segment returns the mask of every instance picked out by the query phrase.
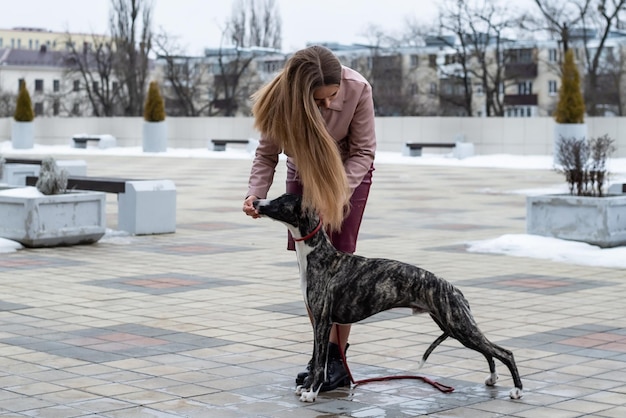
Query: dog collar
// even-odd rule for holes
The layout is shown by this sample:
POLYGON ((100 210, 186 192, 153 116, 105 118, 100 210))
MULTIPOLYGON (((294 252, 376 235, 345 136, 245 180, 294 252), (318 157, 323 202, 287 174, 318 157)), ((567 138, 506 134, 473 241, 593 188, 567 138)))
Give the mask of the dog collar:
POLYGON ((293 240, 296 242, 305 241, 311 239, 322 227, 322 221, 320 220, 314 230, 305 236, 301 238, 294 238, 293 240))

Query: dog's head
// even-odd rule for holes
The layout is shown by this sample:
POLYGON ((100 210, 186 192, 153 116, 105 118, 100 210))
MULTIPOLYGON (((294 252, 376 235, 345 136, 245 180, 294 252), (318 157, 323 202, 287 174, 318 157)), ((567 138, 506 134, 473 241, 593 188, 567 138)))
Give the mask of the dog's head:
POLYGON ((319 217, 311 210, 303 209, 302 204, 302 196, 295 194, 284 194, 272 200, 268 199, 257 200, 253 204, 259 214, 280 222, 288 226, 294 238, 305 236, 313 230, 319 224, 319 217))

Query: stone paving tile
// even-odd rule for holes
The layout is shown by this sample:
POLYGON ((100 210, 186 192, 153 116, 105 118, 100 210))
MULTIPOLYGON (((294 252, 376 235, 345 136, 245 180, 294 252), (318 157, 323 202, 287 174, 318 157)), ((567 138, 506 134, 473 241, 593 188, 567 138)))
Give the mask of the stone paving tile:
MULTIPOLYGON (((378 165, 362 229, 358 253, 368 256, 393 258, 422 266, 457 284, 470 301, 476 320, 489 339, 513 351, 526 389, 524 399, 512 401, 507 396, 512 384, 508 370, 497 361, 500 379, 495 387, 484 386, 488 366, 482 356, 449 339, 436 349, 421 370, 416 370, 423 352, 441 332, 428 316, 412 316, 409 309, 398 309, 376 315, 352 327, 348 360, 355 379, 416 374, 455 388, 452 393, 442 393, 423 381, 411 379, 369 383, 321 394, 315 404, 303 404, 294 393, 294 377, 310 359, 311 330, 303 303, 294 253, 285 251, 285 228, 280 223, 246 218, 240 211, 250 165, 249 160, 217 160, 125 157, 85 155, 90 175, 171 178, 177 186, 177 231, 173 234, 106 238, 93 245, 24 250, 0 255, 0 417, 277 417, 557 417, 626 417, 626 313, 623 302, 626 290, 623 270, 468 252, 466 242, 525 232, 525 196, 511 193, 513 182, 523 188, 539 188, 562 183, 557 174, 544 171, 389 165, 378 165)), ((117 204, 113 195, 107 207, 108 228, 115 229, 117 204)), ((272 197, 282 193, 285 174, 284 167, 278 166, 272 197)))

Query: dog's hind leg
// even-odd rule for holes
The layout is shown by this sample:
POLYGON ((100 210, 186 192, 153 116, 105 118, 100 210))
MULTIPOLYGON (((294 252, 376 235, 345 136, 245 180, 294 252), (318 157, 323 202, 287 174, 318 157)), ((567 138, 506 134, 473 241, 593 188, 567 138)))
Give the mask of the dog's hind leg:
POLYGON ((501 361, 509 370, 515 386, 509 393, 510 399, 520 399, 523 395, 523 388, 520 376, 512 352, 497 345, 491 342, 481 333, 477 329, 468 334, 460 335, 454 337, 466 347, 481 353, 486 359, 488 363, 490 371, 490 376, 486 379, 485 383, 490 386, 496 385, 497 375, 494 359, 494 357, 501 361))

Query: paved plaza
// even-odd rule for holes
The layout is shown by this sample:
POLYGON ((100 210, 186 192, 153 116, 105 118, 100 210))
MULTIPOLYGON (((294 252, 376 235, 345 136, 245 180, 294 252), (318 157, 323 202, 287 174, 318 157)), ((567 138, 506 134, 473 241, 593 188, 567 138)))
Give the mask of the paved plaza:
MULTIPOLYGON (((251 160, 85 155, 89 175, 174 180, 177 190, 177 231, 173 234, 134 236, 112 233, 94 245, 21 250, 0 255, 0 417, 219 417, 279 417, 283 418, 376 417, 626 417, 626 272, 622 269, 583 266, 529 258, 467 252, 467 242, 525 233, 525 195, 510 192, 561 184, 561 176, 550 171, 378 164, 357 250, 360 255, 392 258, 423 266, 457 285, 469 300, 478 324, 488 338, 514 352, 525 389, 523 400, 509 400, 512 383, 508 370, 496 360, 501 379, 494 388, 483 385, 489 372, 484 357, 449 339, 435 350, 422 370, 416 369, 422 354, 440 332, 428 315, 412 316, 410 309, 397 309, 377 315, 353 327, 347 359, 355 379, 416 373, 456 389, 447 394, 420 380, 399 380, 366 384, 321 394, 315 404, 302 404, 294 394, 294 378, 310 358, 312 336, 301 295, 295 254, 286 250, 286 228, 277 222, 246 217, 241 210, 251 160)), ((107 223, 116 231, 116 196, 107 195, 107 223)), ((284 188, 284 165, 280 163, 271 196, 278 196, 284 188)))

